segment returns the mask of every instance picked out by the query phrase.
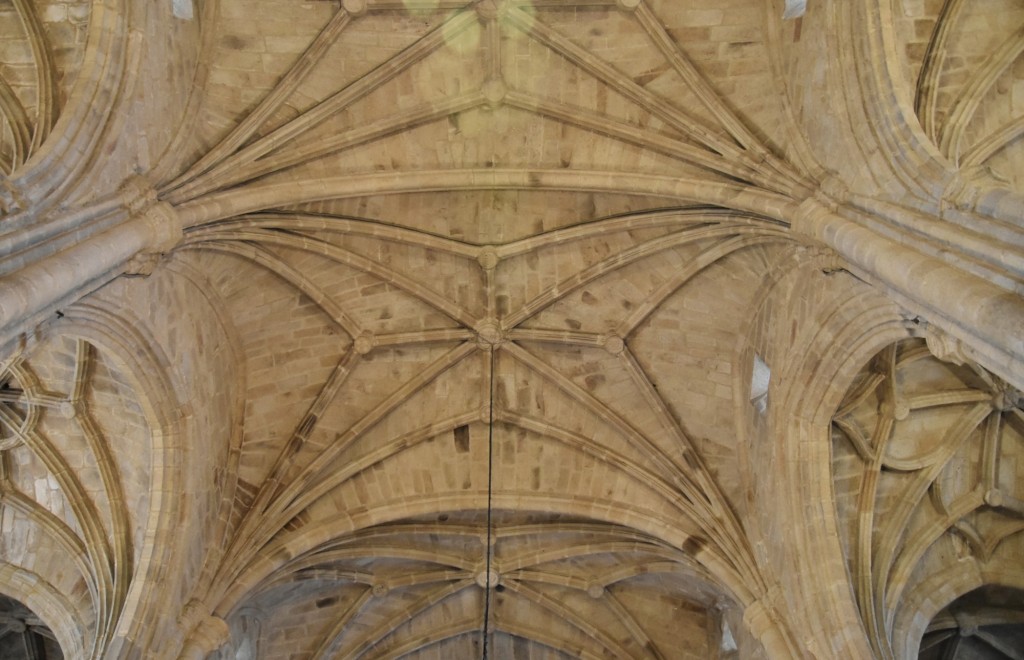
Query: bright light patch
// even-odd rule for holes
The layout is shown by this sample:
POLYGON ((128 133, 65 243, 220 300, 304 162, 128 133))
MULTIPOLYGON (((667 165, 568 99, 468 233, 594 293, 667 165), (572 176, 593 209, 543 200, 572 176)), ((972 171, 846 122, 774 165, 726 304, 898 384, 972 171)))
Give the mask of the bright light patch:
POLYGON ((464 28, 460 28, 456 22, 447 21, 442 28, 446 46, 458 54, 463 56, 475 54, 479 50, 482 32, 479 22, 474 21, 464 28))
POLYGON ((806 11, 806 0, 785 0, 785 7, 783 15, 783 19, 790 19, 802 17, 806 11))
POLYGON ((766 411, 768 402, 768 394, 771 372, 769 367, 760 355, 755 354, 753 362, 750 390, 750 398, 751 402, 759 412, 763 414, 766 411))
POLYGON ((194 13, 192 0, 172 0, 172 12, 175 17, 180 19, 191 20, 194 18, 194 13))
POLYGON ((720 650, 724 652, 732 652, 738 650, 732 631, 727 621, 723 617, 722 621, 721 632, 721 639, 720 650))

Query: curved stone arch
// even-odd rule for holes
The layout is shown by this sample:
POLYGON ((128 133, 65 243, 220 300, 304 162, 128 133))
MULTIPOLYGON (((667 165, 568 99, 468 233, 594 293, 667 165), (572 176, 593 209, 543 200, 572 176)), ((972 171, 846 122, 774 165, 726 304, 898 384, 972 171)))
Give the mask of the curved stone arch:
POLYGON ((862 365, 884 347, 912 335, 903 313, 893 302, 846 274, 830 274, 837 264, 830 254, 819 254, 782 268, 764 287, 761 294, 765 300, 776 293, 785 305, 778 312, 786 326, 802 313, 788 302, 793 293, 817 278, 848 277, 843 298, 828 300, 825 307, 803 307, 815 315, 802 331, 792 336, 787 331, 785 347, 773 346, 762 325, 768 324, 763 308, 752 314, 735 350, 737 423, 739 436, 767 444, 773 461, 758 460, 757 446, 740 448, 752 484, 765 483, 749 466, 773 467, 783 474, 772 478, 780 504, 772 520, 745 520, 771 579, 788 583, 775 604, 776 610, 787 612, 793 628, 806 631, 803 643, 811 653, 833 653, 850 657, 870 657, 871 653, 862 627, 839 544, 831 468, 830 424, 832 416, 862 365), (748 398, 749 385, 743 377, 751 372, 754 353, 769 349, 786 349, 778 354, 786 359, 774 369, 767 413, 758 413, 748 398), (767 549, 800 544, 816 562, 814 566, 797 567, 795 574, 767 549), (770 543, 765 536, 774 531, 770 543))
MULTIPOLYGON (((511 580, 501 583, 543 610, 552 609, 553 602, 533 588, 539 582, 577 590, 593 598, 599 598, 593 592, 596 583, 599 592, 615 583, 639 576, 649 576, 656 573, 683 575, 697 584, 690 587, 703 594, 698 601, 704 607, 718 607, 733 600, 716 580, 683 549, 668 547, 659 540, 632 529, 598 523, 576 522, 547 529, 548 523, 505 528, 513 536, 550 533, 559 538, 566 534, 578 532, 596 535, 599 540, 591 545, 560 547, 552 546, 539 554, 536 547, 529 546, 505 556, 498 566, 502 575, 511 580), (572 560, 611 553, 628 553, 640 551, 648 560, 630 570, 615 570, 610 574, 599 571, 591 572, 592 580, 566 578, 556 571, 547 581, 534 572, 551 561, 572 560), (520 575, 521 565, 528 569, 520 575)), ((305 554, 293 555, 289 549, 282 556, 294 557, 269 579, 276 588, 289 583, 293 578, 331 579, 333 562, 360 558, 401 557, 416 557, 428 562, 434 561, 430 552, 418 553, 410 549, 392 555, 387 545, 362 545, 360 540, 375 540, 378 535, 404 535, 408 533, 444 537, 448 523, 410 522, 396 526, 390 522, 363 528, 365 534, 356 533, 331 540, 305 554), (323 573, 310 572, 317 566, 323 566, 323 573)), ((406 617, 419 616, 443 598, 473 584, 472 574, 482 566, 472 561, 459 572, 428 570, 424 573, 431 581, 446 580, 450 584, 435 587, 435 594, 418 604, 414 612, 406 610, 406 617)), ((609 606, 612 615, 625 617, 635 643, 642 647, 651 640, 620 602, 609 606)), ((365 604, 364 599, 347 608, 344 619, 334 626, 319 648, 321 653, 330 648, 351 614, 357 616, 365 604)), ((226 619, 232 621, 261 598, 269 583, 265 580, 254 589, 243 595, 244 599, 226 619)), ((485 530, 481 522, 476 528, 456 524, 453 531, 456 536, 478 538, 483 549, 485 530)), ((338 578, 373 585, 373 577, 367 578, 356 568, 354 573, 345 569, 337 573, 338 578)), ((571 615, 564 617, 567 623, 591 635, 602 636, 587 623, 571 615)), ((391 634, 386 627, 376 626, 373 635, 363 640, 361 650, 391 634)), ((395 587, 407 586, 413 582, 404 579, 375 585, 384 587, 380 596, 395 587)), ((477 630, 481 620, 475 616, 466 619, 467 630, 477 630)), ((447 556, 440 561, 447 566, 461 563, 447 556)), ((619 649, 615 643, 607 644, 611 638, 605 638, 606 648, 619 649)), ((616 657, 629 657, 626 653, 612 651, 616 657)), ((516 513, 531 516, 529 508, 516 513)), ((371 589, 368 585, 363 596, 368 597, 371 589)), ((474 513, 482 516, 483 510, 478 507, 474 513)), ((546 514, 551 507, 541 507, 546 514)), ((476 586, 483 586, 478 576, 476 586)), ((349 647, 346 657, 354 651, 349 647)), ((466 558, 476 556, 471 551, 466 558)), ((371 651, 369 657, 379 657, 371 651)), ((584 657, 598 657, 589 653, 584 657)))
POLYGON ((50 204, 72 185, 94 156, 94 151, 104 133, 114 108, 120 97, 125 83, 129 61, 141 47, 141 42, 129 38, 130 0, 95 0, 91 13, 83 63, 66 104, 49 137, 12 178, 12 184, 31 208, 37 204, 50 204))
MULTIPOLYGON (((838 256, 828 251, 810 251, 805 259, 797 258, 791 267, 780 269, 779 274, 765 285, 763 294, 766 298, 789 278, 805 276, 797 285, 806 286, 808 277, 831 277, 837 274, 849 278, 850 295, 840 300, 832 300, 830 306, 824 309, 806 310, 815 312, 812 325, 799 335, 800 342, 793 341, 793 353, 802 359, 788 364, 789 371, 801 372, 800 367, 808 366, 813 378, 788 381, 796 386, 786 390, 786 395, 798 397, 797 401, 787 402, 786 410, 799 410, 807 421, 827 423, 859 368, 879 350, 894 341, 912 336, 905 313, 892 301, 855 277, 842 270, 844 264, 838 256), (798 350, 802 345, 808 348, 840 349, 835 351, 822 350, 819 354, 798 350), (814 402, 808 408, 802 404, 814 402), (818 362, 807 363, 821 357, 818 362), (866 298, 867 304, 859 304, 866 298)), ((749 339, 758 322, 759 311, 751 316, 740 336, 747 339, 746 344, 752 345, 749 339)))
MULTIPOLYGON (((894 29, 896 0, 875 0, 834 6, 817 4, 809 7, 810 24, 823 28, 821 38, 801 41, 800 57, 808 62, 827 61, 827 104, 834 113, 818 122, 800 122, 805 131, 810 124, 831 125, 828 135, 844 135, 843 148, 814 154, 812 159, 838 173, 817 172, 823 194, 857 213, 874 214, 909 245, 945 260, 932 244, 944 245, 950 234, 965 236, 964 229, 977 234, 980 243, 987 245, 974 255, 989 273, 1017 280, 1016 256, 1000 246, 1020 241, 1020 233, 1014 230, 1023 196, 992 179, 980 178, 981 171, 959 168, 942 154, 923 126, 914 109, 913 84, 903 78, 897 50, 900 46, 894 29), (921 220, 932 215, 940 220, 922 231, 921 220), (849 158, 850 149, 859 157, 849 158), (850 166, 855 162, 869 165, 850 166)), ((999 133, 999 141, 1015 131, 1011 126, 1008 134, 999 133)), ((956 266, 969 270, 962 259, 956 266)), ((789 100, 797 105, 799 97, 789 100)))
MULTIPOLYGON (((818 28, 811 40, 804 38, 788 44, 789 56, 778 58, 781 80, 794 107, 794 118, 805 133, 810 123, 806 114, 798 112, 804 104, 800 95, 802 80, 812 70, 826 74, 817 95, 826 99, 814 112, 828 108, 833 114, 818 123, 832 127, 832 133, 842 136, 842 150, 815 151, 804 158, 804 166, 813 169, 825 193, 846 202, 846 182, 867 179, 878 189, 893 188, 900 190, 906 203, 921 204, 937 195, 954 172, 942 162, 937 150, 923 134, 909 138, 896 129, 907 115, 914 121, 903 129, 918 127, 911 108, 893 111, 895 105, 909 106, 913 100, 900 101, 899 73, 876 59, 884 38, 876 33, 891 28, 889 0, 874 0, 853 6, 812 3, 801 23, 802 33, 818 28), (799 77, 783 72, 786 59, 809 64, 799 77), (853 161, 872 164, 868 168, 846 169, 853 161), (939 179, 939 184, 930 189, 921 180, 939 179), (842 182, 829 174, 829 170, 839 171, 842 182), (857 155, 852 160, 850 150, 857 155)), ((776 25, 774 45, 780 54, 787 46, 781 28, 776 25)), ((782 10, 783 0, 767 4, 782 10)), ((809 152, 815 141, 811 136, 807 141, 809 152)), ((776 24, 783 22, 772 17, 776 24)))
POLYGON ((883 51, 894 48, 895 40, 893 33, 893 4, 891 0, 877 0, 858 8, 850 7, 845 17, 853 40, 850 54, 865 64, 857 67, 865 111, 873 128, 870 132, 878 146, 883 148, 894 171, 914 193, 923 195, 925 199, 932 197, 937 186, 940 191, 955 174, 951 164, 943 159, 938 149, 926 135, 913 109, 913 99, 907 92, 908 87, 901 83, 901 74, 897 69, 898 59, 880 57, 883 51))
MULTIPOLYGON (((194 621, 186 604, 192 590, 203 592, 209 572, 217 567, 216 544, 199 545, 201 535, 212 538, 232 524, 228 512, 233 502, 235 482, 231 477, 199 481, 202 449, 213 445, 226 466, 237 460, 231 448, 240 444, 241 428, 236 428, 218 444, 201 435, 207 428, 196 423, 205 417, 195 412, 204 404, 195 400, 195 392, 203 387, 202 382, 194 383, 166 351, 202 350, 204 337, 209 339, 210 353, 219 347, 218 355, 235 355, 234 359, 217 361, 225 401, 224 416, 242 411, 244 391, 240 343, 233 327, 203 276, 184 264, 175 262, 147 280, 123 280, 103 293, 66 308, 58 329, 110 350, 119 361, 137 395, 153 434, 150 515, 145 524, 146 554, 139 558, 122 617, 115 630, 110 653, 133 655, 155 647, 153 639, 184 639, 194 621), (169 333, 158 313, 149 317, 150 308, 135 306, 148 295, 187 296, 199 302, 199 311, 184 320, 182 333, 169 333), (172 594, 159 587, 169 581, 182 583, 183 590, 172 594), (181 534, 183 523, 200 533, 181 534), (195 502, 204 497, 205 509, 195 502), (134 287, 151 288, 141 292, 134 287)), ((230 428, 241 427, 236 418, 230 428)))
POLYGON ((1019 215, 1021 194, 996 186, 980 184, 957 169, 956 154, 944 155, 941 148, 929 137, 914 109, 912 81, 902 82, 898 58, 886 56, 898 48, 894 29, 895 0, 875 0, 875 2, 847 6, 845 17, 848 29, 839 33, 851 35, 850 56, 867 66, 852 67, 859 73, 852 74, 862 91, 858 96, 870 127, 860 130, 860 139, 881 150, 893 171, 910 191, 924 201, 926 210, 941 216, 952 215, 945 202, 951 190, 956 207, 973 215, 961 221, 973 224, 988 218, 1013 223, 1019 215))
MULTIPOLYGON (((733 358, 735 366, 733 384, 734 402, 739 410, 748 398, 746 395, 750 389, 744 374, 749 373, 752 365, 752 352, 751 336, 759 319, 764 315, 764 311, 772 293, 790 277, 796 269, 803 268, 824 271, 842 270, 844 265, 841 258, 831 251, 818 250, 807 244, 793 243, 784 247, 769 268, 757 290, 751 298, 756 304, 736 334, 737 340, 733 350, 733 358)), ((744 424, 745 419, 742 415, 737 417, 738 431, 741 437, 750 431, 744 424)))
MULTIPOLYGON (((93 0, 81 66, 59 116, 48 137, 12 175, 7 185, 16 203, 9 219, 26 226, 71 196, 78 197, 92 193, 89 181, 95 171, 100 170, 101 148, 110 143, 129 112, 124 111, 143 82, 142 65, 155 51, 146 48, 142 37, 154 29, 154 14, 165 11, 170 18, 171 3, 148 3, 137 0, 93 0)), ((160 146, 162 153, 153 153, 153 176, 158 179, 182 157, 181 146, 190 134, 190 122, 201 102, 200 84, 188 85, 186 102, 170 127, 167 143, 160 146)), ((92 218, 117 212, 121 195, 119 191, 111 191, 86 209, 92 218)), ((213 30, 205 30, 185 45, 185 50, 192 48, 197 53, 210 50, 214 42, 213 30)), ((212 22, 218 3, 203 3, 202 15, 196 17, 198 23, 212 22)), ((207 66, 186 65, 185 75, 201 81, 207 76, 207 66)), ((171 55, 162 60, 169 70, 177 61, 171 55)), ((114 176, 121 177, 131 172, 123 171, 114 176)), ((155 58, 165 58, 169 53, 161 53, 155 58)), ((59 226, 52 234, 60 233, 59 226)))
MULTIPOLYGON (((247 596, 255 591, 264 580, 291 559, 334 539, 365 529, 411 517, 446 511, 477 510, 484 500, 482 494, 459 492, 439 494, 429 498, 423 497, 385 502, 355 514, 342 513, 333 519, 297 531, 264 548, 220 597, 213 610, 216 615, 225 617, 244 603, 247 596)), ((586 502, 572 497, 539 496, 531 492, 503 492, 492 495, 492 506, 496 509, 535 510, 550 513, 583 517, 639 531, 675 548, 683 548, 691 537, 677 529, 672 522, 611 500, 586 502)), ((729 575, 724 566, 705 566, 719 582, 716 587, 722 590, 723 596, 742 605, 750 604, 759 598, 760 594, 753 593, 742 579, 729 575)), ((695 560, 702 563, 702 557, 697 556, 695 560)))
POLYGON ((1024 49, 1024 25, 1012 34, 992 53, 976 76, 972 79, 956 102, 940 133, 939 147, 948 159, 955 164, 960 164, 965 132, 971 122, 989 89, 995 84, 997 78, 1010 67, 1024 49))
MULTIPOLYGON (((177 509, 177 498, 165 498, 166 493, 178 490, 178 474, 173 457, 180 450, 178 420, 181 416, 170 404, 178 399, 166 375, 171 365, 151 338, 145 334, 142 323, 122 312, 114 312, 92 303, 81 303, 65 309, 63 320, 47 329, 25 352, 30 356, 36 346, 51 339, 62 338, 77 339, 88 345, 98 347, 125 378, 135 394, 148 428, 152 462, 149 467, 149 508, 135 523, 144 526, 145 537, 159 539, 161 530, 173 529, 167 520, 177 509)), ((79 639, 92 638, 92 651, 86 650, 81 643, 75 643, 81 648, 69 657, 99 656, 112 652, 112 641, 116 636, 129 637, 124 630, 133 622, 125 618, 126 613, 144 612, 146 607, 156 596, 147 586, 152 574, 166 562, 154 552, 159 545, 145 544, 133 571, 127 573, 123 586, 117 586, 117 608, 98 620, 86 622, 75 616, 79 639)), ((69 601, 61 595, 61 599, 50 606, 50 612, 58 612, 62 607, 69 617, 73 611, 69 601)), ((134 528, 119 530, 115 522, 113 527, 103 533, 133 535, 134 528)), ((34 576, 40 584, 45 584, 45 576, 34 576)), ((69 648, 62 639, 63 648, 69 648)))
POLYGON ((886 347, 862 368, 857 381, 833 419, 833 466, 841 534, 861 613, 877 654, 892 658, 905 639, 905 632, 893 631, 893 621, 932 573, 952 564, 967 572, 977 570, 970 558, 986 569, 993 555, 997 564, 1008 554, 1019 553, 1024 525, 1012 512, 1020 509, 1010 501, 1002 512, 1002 488, 1013 490, 1015 432, 1006 437, 1004 430, 1016 427, 1014 390, 962 357, 937 350, 935 336, 926 331, 927 344, 919 339, 901 341, 886 347), (900 424, 914 412, 914 422, 900 424))
POLYGON ((88 639, 83 633, 85 626, 70 601, 55 589, 39 575, 18 566, 0 562, 0 592, 21 602, 42 619, 54 634, 66 658, 87 658, 88 639))
MULTIPOLYGON (((974 565, 975 571, 965 571, 960 567, 954 566, 933 576, 923 584, 924 588, 916 594, 909 607, 903 608, 903 612, 896 617, 893 628, 893 639, 903 639, 903 654, 898 657, 913 658, 917 657, 922 638, 928 625, 939 612, 957 599, 975 589, 985 586, 999 586, 1024 590, 1024 568, 1018 565, 1008 563, 1002 566, 988 566, 984 568, 974 565)), ((894 651, 901 651, 898 646, 894 651)))
POLYGON ((112 649, 116 650, 119 641, 146 649, 141 632, 147 630, 144 616, 151 615, 160 594, 151 587, 166 568, 167 560, 157 550, 171 543, 167 537, 173 534, 174 522, 180 514, 180 498, 167 495, 181 491, 181 476, 173 458, 181 449, 183 441, 180 421, 182 414, 173 385, 167 375, 172 368, 169 360, 152 337, 145 332, 143 324, 123 310, 116 312, 91 302, 77 304, 66 309, 64 321, 59 327, 61 335, 82 339, 104 351, 129 379, 149 428, 153 464, 150 476, 150 504, 145 526, 145 537, 155 539, 144 546, 133 576, 120 618, 113 632, 112 649), (141 614, 137 619, 123 618, 125 613, 141 614))
MULTIPOLYGON (((241 457, 244 431, 243 427, 247 374, 244 368, 235 369, 233 386, 234 394, 233 408, 230 414, 237 423, 233 423, 227 451, 227 462, 225 468, 226 481, 222 493, 218 518, 220 526, 215 534, 219 537, 224 535, 230 524, 230 513, 233 506, 238 480, 238 465, 241 457)), ((226 313, 227 306, 205 275, 191 264, 180 260, 172 260, 167 265, 167 271, 186 281, 206 302, 219 327, 225 333, 232 356, 231 362, 234 366, 244 364, 244 350, 236 329, 226 313)), ((214 569, 214 562, 208 562, 204 567, 205 574, 202 580, 210 580, 214 569)))
POLYGON ((183 227, 188 229, 231 217, 268 209, 317 201, 414 192, 492 190, 534 190, 617 193, 656 196, 683 202, 715 205, 768 218, 786 225, 797 215, 798 204, 789 197, 739 184, 668 176, 599 171, 572 171, 544 169, 466 169, 376 173, 284 182, 256 183, 221 192, 213 193, 183 203, 177 208, 183 227))
POLYGON ((189 155, 187 147, 188 142, 193 136, 202 115, 200 111, 204 101, 204 96, 201 91, 206 85, 213 67, 209 54, 215 47, 219 34, 214 27, 222 2, 191 3, 199 6, 199 10, 194 17, 201 29, 196 45, 198 60, 192 78, 192 84, 187 94, 187 101, 183 106, 180 120, 173 129, 173 133, 148 174, 156 186, 175 176, 176 172, 184 168, 189 155))
MULTIPOLYGON (((803 496, 821 502, 821 518, 816 522, 824 534, 807 542, 810 546, 827 543, 831 557, 838 559, 844 556, 839 546, 830 458, 831 449, 827 434, 831 417, 860 366, 885 346, 906 337, 903 319, 893 318, 867 327, 865 335, 851 349, 845 360, 829 360, 834 365, 821 365, 833 373, 830 383, 826 381, 824 369, 817 372, 809 388, 799 394, 798 402, 790 404, 788 410, 801 410, 802 405, 817 401, 806 409, 814 411, 810 418, 792 420, 788 431, 782 434, 787 445, 786 454, 798 453, 796 470, 806 478, 813 467, 818 474, 802 483, 803 496), (817 463, 818 458, 808 458, 812 455, 824 455, 825 463, 817 463)), ((830 573, 833 577, 843 576, 843 594, 830 593, 829 610, 843 613, 831 619, 842 623, 847 643, 858 645, 867 638, 857 639, 861 624, 857 615, 847 608, 855 607, 852 586, 843 566, 832 565, 830 573)), ((793 508, 792 518, 800 520, 799 502, 795 499, 789 503, 793 508)), ((806 571, 802 577, 817 580, 821 574, 822 567, 817 565, 818 573, 806 571)), ((813 592, 818 590, 812 583, 804 586, 813 592)), ((822 641, 821 648, 829 648, 822 641)), ((821 588, 822 593, 831 591, 821 588)), ((816 530, 809 530, 812 535, 816 530)))
MULTIPOLYGON (((752 298, 757 303, 736 335, 737 339, 733 351, 733 397, 737 413, 735 417, 738 437, 752 437, 753 431, 747 411, 749 405, 754 402, 754 382, 755 360, 762 360, 751 338, 759 324, 764 322, 765 309, 773 293, 790 278, 797 277, 795 272, 801 269, 809 269, 814 272, 828 272, 841 270, 844 264, 839 256, 829 251, 819 251, 807 245, 794 244, 785 247, 767 273, 752 298)), ((771 371, 769 365, 764 364, 760 378, 766 378, 763 386, 766 394, 770 385, 771 371)), ((741 461, 747 458, 745 454, 740 456, 741 461)))

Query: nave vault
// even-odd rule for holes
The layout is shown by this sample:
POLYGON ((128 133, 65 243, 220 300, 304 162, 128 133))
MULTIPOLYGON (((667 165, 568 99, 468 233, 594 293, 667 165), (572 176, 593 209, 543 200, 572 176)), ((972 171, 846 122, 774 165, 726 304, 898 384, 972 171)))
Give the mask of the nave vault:
POLYGON ((483 658, 529 660, 566 658, 1024 658, 1024 3, 1020 0, 165 0, 10 0, 0 6, 0 653, 11 658, 483 658))

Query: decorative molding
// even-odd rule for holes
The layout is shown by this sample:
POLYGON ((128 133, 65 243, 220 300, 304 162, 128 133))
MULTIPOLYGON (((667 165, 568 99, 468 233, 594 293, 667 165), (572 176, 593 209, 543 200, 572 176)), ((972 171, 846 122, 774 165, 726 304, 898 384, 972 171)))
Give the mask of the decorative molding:
POLYGON ((1024 429, 1019 392, 970 361, 956 342, 926 327, 927 345, 915 338, 887 347, 864 368, 840 405, 833 422, 834 475, 843 542, 860 610, 876 654, 890 658, 903 644, 904 631, 894 629, 894 620, 907 619, 899 611, 933 575, 946 570, 951 576, 989 563, 1004 543, 1012 555, 1015 539, 1024 533, 1024 505, 1019 476, 1014 473, 1024 429))

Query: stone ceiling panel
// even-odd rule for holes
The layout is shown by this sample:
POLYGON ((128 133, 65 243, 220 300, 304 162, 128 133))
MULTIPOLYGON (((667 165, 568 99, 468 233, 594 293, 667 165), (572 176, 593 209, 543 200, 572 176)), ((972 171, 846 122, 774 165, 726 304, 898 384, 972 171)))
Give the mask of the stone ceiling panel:
POLYGON ((635 194, 617 194, 594 192, 519 190, 464 190, 454 196, 446 192, 425 192, 330 200, 300 205, 291 210, 331 216, 370 219, 384 224, 414 229, 476 246, 510 243, 560 229, 593 222, 599 219, 638 213, 651 209, 678 208, 678 200, 635 194))
POLYGON ((1020 393, 976 365, 938 361, 921 340, 907 340, 884 349, 861 371, 835 416, 833 426, 837 503, 844 532, 843 543, 857 599, 876 653, 915 653, 933 611, 915 615, 926 602, 936 609, 986 582, 1011 586, 1020 582, 1017 562, 1024 544, 1018 454, 1024 446, 1024 423, 1019 406, 1020 393), (976 568, 966 574, 957 569, 964 562, 976 568))
POLYGON ((62 3, 45 3, 32 0, 20 0, 0 7, 0 171, 8 176, 38 150, 56 123, 72 91, 83 57, 92 7, 91 2, 74 0, 62 3))
POLYGON ((718 642, 711 607, 723 605, 722 595, 689 566, 683 554, 634 532, 581 519, 494 510, 494 559, 486 563, 487 529, 485 512, 466 512, 400 521, 370 528, 303 554, 285 566, 238 611, 263 613, 258 644, 262 653, 313 653, 314 657, 419 657, 432 649, 473 648, 481 654, 480 629, 486 616, 492 654, 504 647, 500 636, 515 635, 517 648, 560 649, 577 657, 707 657, 708 647, 718 642), (487 599, 481 587, 490 581, 494 588, 487 599), (466 637, 470 632, 478 641, 445 642, 466 637))
POLYGON ((20 574, 40 594, 69 607, 64 619, 49 624, 61 632, 61 641, 71 653, 83 643, 105 647, 117 612, 122 607, 133 577, 134 567, 144 563, 146 533, 149 528, 152 481, 153 437, 130 378, 110 353, 84 340, 59 337, 48 338, 33 350, 29 360, 23 356, 8 362, 0 373, 0 498, 3 502, 0 565, 7 574, 20 574), (93 626, 94 633, 83 640, 67 639, 67 628, 70 621, 79 626, 93 626))

